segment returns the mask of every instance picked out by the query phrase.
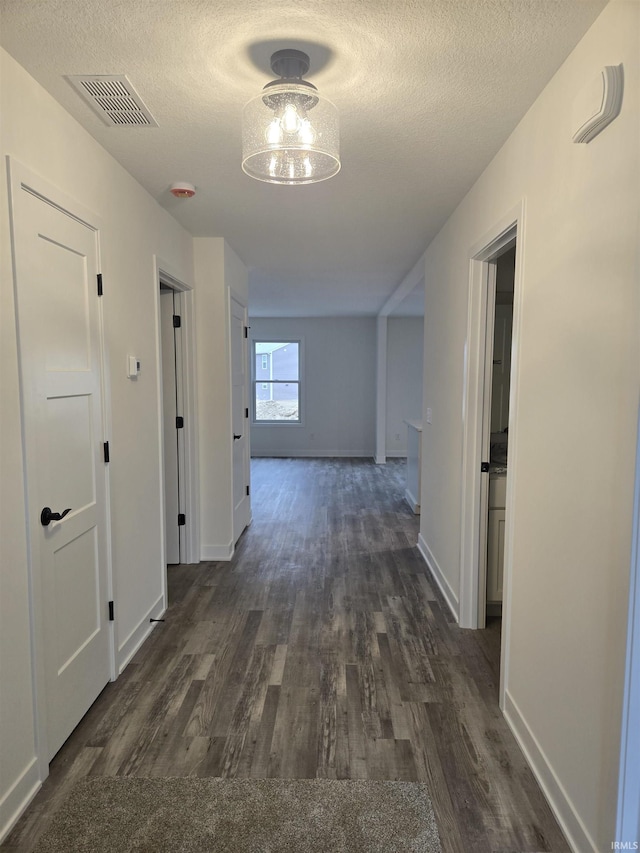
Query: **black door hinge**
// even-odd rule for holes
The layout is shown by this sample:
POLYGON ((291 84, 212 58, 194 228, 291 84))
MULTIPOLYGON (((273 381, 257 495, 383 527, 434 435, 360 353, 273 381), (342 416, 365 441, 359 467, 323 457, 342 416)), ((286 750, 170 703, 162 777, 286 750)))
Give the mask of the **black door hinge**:
POLYGON ((186 517, 184 513, 180 513, 178 516, 178 526, 182 526, 186 525, 186 517))
POLYGON ((244 329, 244 335, 245 339, 248 338, 248 331, 250 327, 245 326, 244 329))
POLYGON ((245 408, 245 418, 249 418, 249 407, 245 408))
POLYGON ((103 283, 102 274, 100 273, 98 274, 97 275, 97 295, 102 297, 103 293, 103 283))
POLYGON ((249 496, 250 494, 250 488, 248 484, 246 487, 246 495, 249 496))
POLYGON ((107 441, 108 442, 104 442, 103 448, 104 454, 104 462, 109 464, 110 460, 110 453, 109 442, 107 441))
POLYGON ((481 465, 481 472, 485 473, 490 471, 490 463, 488 462, 482 462, 481 465))
POLYGON ((114 621, 115 617, 114 612, 114 601, 109 601, 108 604, 108 609, 109 621, 114 621))
POLYGON ((184 426, 184 420, 183 416, 177 416, 176 419, 176 429, 182 429, 184 426))
POLYGON ((173 315, 173 327, 176 328, 180 328, 181 326, 181 316, 179 315, 173 315))

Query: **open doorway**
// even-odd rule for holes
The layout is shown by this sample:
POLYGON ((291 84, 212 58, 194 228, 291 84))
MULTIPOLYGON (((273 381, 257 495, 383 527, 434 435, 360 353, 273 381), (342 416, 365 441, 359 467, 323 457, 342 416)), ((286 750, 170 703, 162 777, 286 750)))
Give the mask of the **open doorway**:
POLYGON ((465 381, 463 405, 463 454, 461 492, 462 533, 460 559, 459 625, 465 628, 485 628, 487 616, 487 599, 491 603, 490 610, 501 612, 500 705, 504 703, 505 677, 508 666, 510 630, 510 576, 514 517, 511 509, 516 486, 516 472, 506 459, 513 460, 517 438, 518 360, 523 258, 521 244, 525 209, 523 201, 499 221, 470 250, 469 303, 467 337, 465 351, 465 381), (487 577, 487 563, 495 560, 497 570, 487 577), (498 331, 499 341, 494 340, 494 331, 498 331), (500 266, 500 291, 497 285, 500 266), (494 359, 503 363, 494 366, 494 359))
POLYGON ((495 297, 493 311, 493 335, 487 335, 488 352, 486 362, 488 369, 485 375, 485 383, 488 387, 484 402, 487 411, 483 421, 485 425, 488 419, 489 442, 488 501, 486 546, 486 583, 478 596, 485 601, 485 624, 489 625, 502 618, 502 606, 504 570, 504 550, 506 515, 506 498, 508 467, 509 407, 515 266, 516 248, 515 243, 495 258, 495 297))
POLYGON ((157 338, 159 423, 162 439, 160 488, 164 498, 164 511, 162 516, 164 564, 185 563, 198 563, 200 559, 199 491, 196 386, 196 364, 193 290, 168 271, 165 262, 156 257, 157 307, 157 338))

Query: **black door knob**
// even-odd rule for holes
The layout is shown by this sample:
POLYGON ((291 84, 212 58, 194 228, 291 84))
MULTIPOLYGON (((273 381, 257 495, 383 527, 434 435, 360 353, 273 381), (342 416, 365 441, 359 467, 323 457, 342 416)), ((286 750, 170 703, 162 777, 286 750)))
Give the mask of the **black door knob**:
POLYGON ((234 434, 233 437, 234 441, 242 438, 242 435, 238 435, 234 434))
POLYGON ((62 519, 70 512, 71 512, 71 508, 67 508, 61 513, 53 512, 50 507, 44 507, 41 513, 40 519, 43 526, 48 526, 51 521, 58 521, 62 519))

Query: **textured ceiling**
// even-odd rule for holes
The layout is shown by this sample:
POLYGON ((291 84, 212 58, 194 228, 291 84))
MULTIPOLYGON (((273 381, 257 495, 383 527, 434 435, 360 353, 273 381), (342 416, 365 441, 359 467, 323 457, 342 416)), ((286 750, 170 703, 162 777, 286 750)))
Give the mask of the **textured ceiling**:
POLYGON ((224 236, 250 269, 250 312, 256 316, 299 316, 377 313, 605 4, 607 0, 0 0, 0 39, 4 47, 194 236, 224 236), (312 57, 308 78, 338 107, 341 119, 341 173, 329 181, 311 186, 283 187, 256 182, 241 171, 241 110, 270 78, 269 56, 282 47, 300 47, 312 57), (105 126, 63 78, 65 74, 127 74, 157 121, 158 128, 113 128, 105 126), (175 200, 167 189, 177 179, 195 183, 198 193, 191 201, 175 200))

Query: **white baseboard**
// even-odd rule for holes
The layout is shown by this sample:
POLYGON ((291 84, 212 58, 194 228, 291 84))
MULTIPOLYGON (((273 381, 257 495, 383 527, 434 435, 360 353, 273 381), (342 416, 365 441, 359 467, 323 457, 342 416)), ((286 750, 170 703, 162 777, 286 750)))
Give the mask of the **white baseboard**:
POLYGON ((409 489, 405 489, 405 498, 409 504, 414 514, 420 514, 420 505, 417 498, 415 497, 409 489))
POLYGON ((201 561, 230 561, 234 555, 235 547, 234 543, 232 542, 227 545, 201 545, 201 561))
POLYGON ((116 664, 118 674, 121 674, 140 647, 156 626, 156 623, 150 622, 150 619, 159 619, 166 610, 164 595, 161 595, 148 610, 138 624, 134 629, 118 648, 117 660, 116 664))
POLYGON ((407 451, 386 451, 386 458, 393 458, 397 459, 401 458, 406 459, 407 457, 407 451))
POLYGON ((297 450, 293 451, 289 450, 257 450, 252 447, 251 452, 252 458, 358 458, 375 458, 375 453, 371 451, 320 450, 297 450))
POLYGON ((449 583, 446 577, 439 566, 429 547, 421 534, 418 535, 418 549, 427 564, 438 587, 450 609, 456 621, 459 621, 459 600, 457 595, 449 583))
POLYGON ((38 759, 34 756, 23 771, 0 800, 0 844, 6 838, 35 795, 40 790, 42 783, 38 775, 38 759))
POLYGON ((574 853, 599 853, 599 849, 587 830, 543 750, 507 689, 505 693, 504 708, 504 715, 533 773, 571 848, 574 853))

